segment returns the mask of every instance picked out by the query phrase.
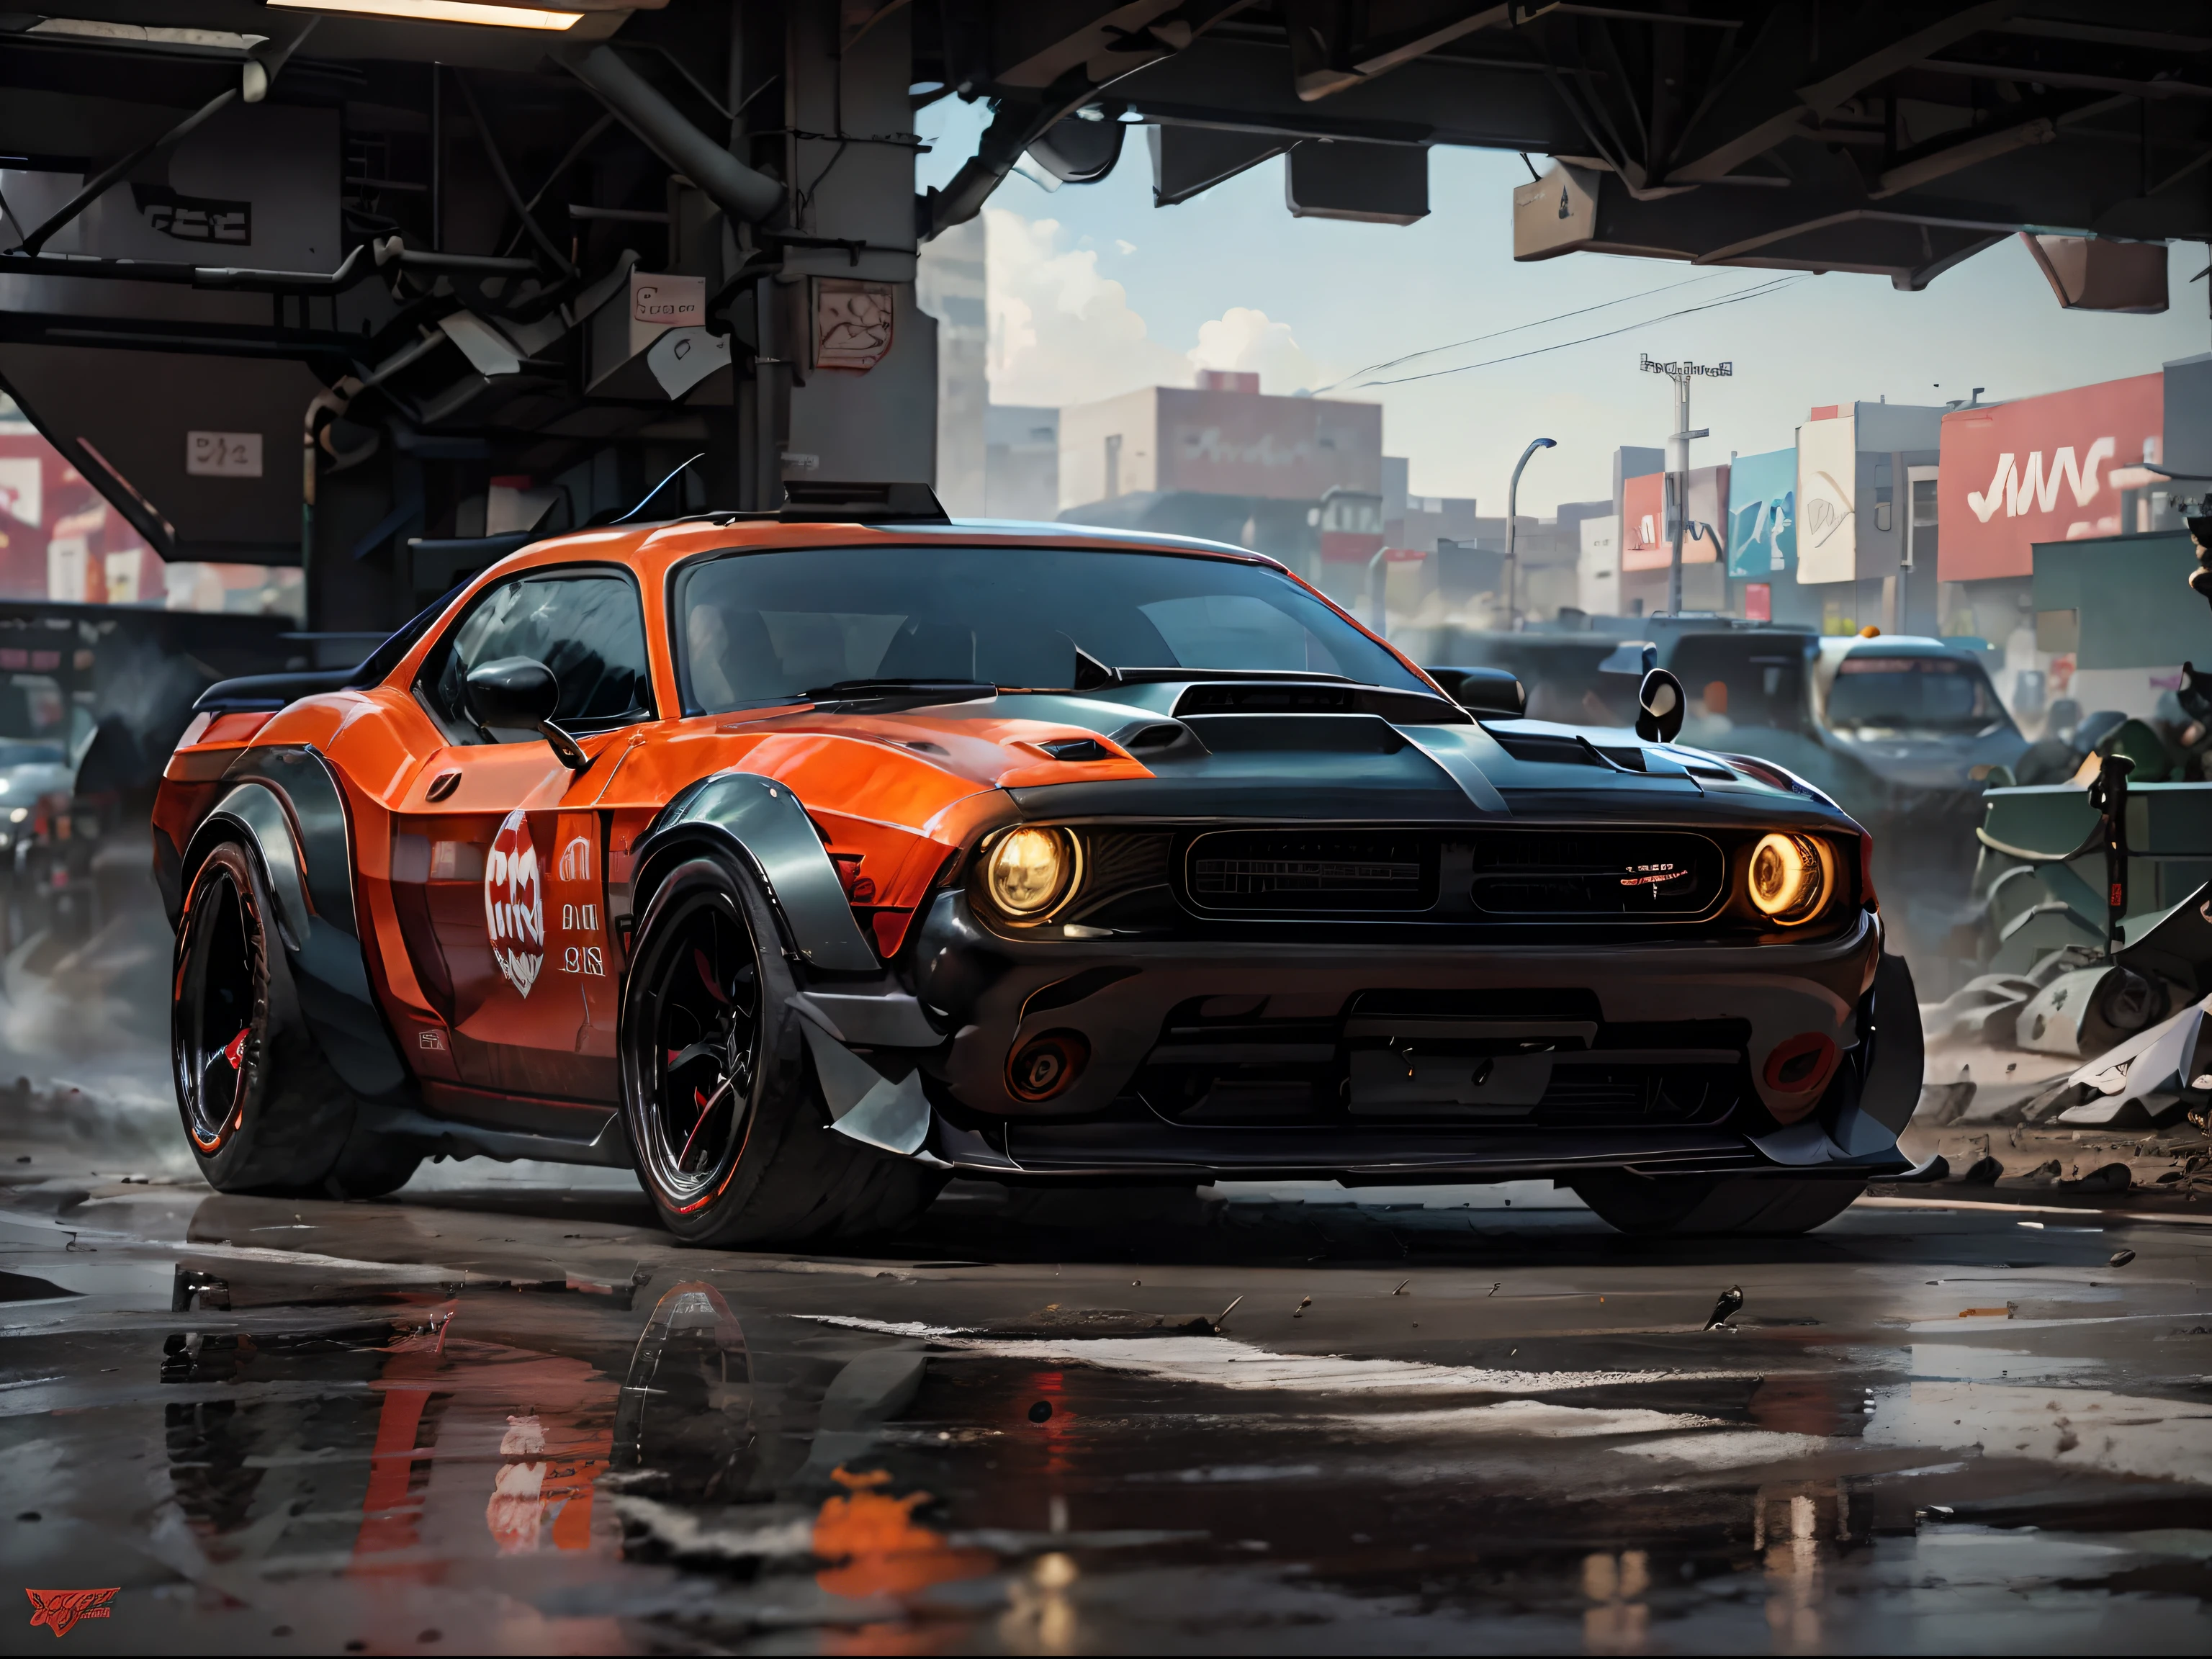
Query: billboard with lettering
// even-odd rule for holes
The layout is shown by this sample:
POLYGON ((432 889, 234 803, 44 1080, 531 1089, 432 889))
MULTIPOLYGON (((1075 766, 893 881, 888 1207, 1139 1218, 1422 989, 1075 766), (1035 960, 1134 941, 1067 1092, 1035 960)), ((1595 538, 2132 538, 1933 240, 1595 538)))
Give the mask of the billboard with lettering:
POLYGON ((2163 422, 2163 375, 2150 374, 1990 406, 1959 409, 1942 418, 1938 485, 1939 576, 1948 581, 2032 574, 2033 544, 2119 532, 2121 490, 2112 483, 2112 472, 2156 459, 2163 422))

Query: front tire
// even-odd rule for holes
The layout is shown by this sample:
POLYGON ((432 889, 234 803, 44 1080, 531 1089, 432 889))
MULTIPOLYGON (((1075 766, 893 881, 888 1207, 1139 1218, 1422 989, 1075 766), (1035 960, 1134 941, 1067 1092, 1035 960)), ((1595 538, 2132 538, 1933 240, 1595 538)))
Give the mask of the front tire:
POLYGON ((1644 1177, 1625 1170, 1607 1170, 1579 1175, 1569 1184, 1598 1217, 1620 1232, 1642 1236, 1793 1237, 1809 1232, 1837 1217, 1864 1192, 1864 1184, 1846 1180, 1795 1180, 1785 1178, 1713 1176, 1644 1177))
POLYGON ((334 1073, 306 1024, 264 882, 252 854, 238 842, 226 841, 212 849, 195 873, 178 933, 173 977, 172 1071, 184 1127, 203 1176, 219 1192, 369 1196, 395 1189, 412 1174, 420 1155, 356 1127, 357 1102, 334 1073))
POLYGON ((641 926, 624 994, 621 1043, 624 1123, 641 1182, 669 1231, 691 1243, 722 1247, 817 1244, 891 1231, 918 1218, 943 1183, 939 1173, 850 1139, 834 1129, 814 1076, 793 1000, 796 988, 767 898, 751 873, 721 856, 701 856, 672 871, 653 893, 641 926))

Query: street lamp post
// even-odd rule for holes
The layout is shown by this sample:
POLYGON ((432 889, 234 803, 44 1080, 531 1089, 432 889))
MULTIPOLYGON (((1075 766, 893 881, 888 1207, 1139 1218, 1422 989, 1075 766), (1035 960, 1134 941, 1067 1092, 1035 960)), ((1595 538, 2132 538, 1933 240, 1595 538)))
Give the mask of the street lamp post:
POLYGON ((1506 561, 1505 627, 1509 632, 1514 628, 1516 611, 1517 561, 1517 489, 1522 473, 1531 457, 1539 450, 1556 447, 1555 441, 1547 437, 1540 437, 1531 441, 1524 449, 1513 471, 1509 486, 1506 561))
POLYGON ((1668 441, 1667 463, 1668 517, 1671 542, 1668 615, 1679 615, 1681 610, 1683 547, 1687 515, 1688 446, 1691 440, 1709 435, 1709 430, 1690 428, 1690 382, 1695 376, 1733 377, 1732 361, 1708 366, 1686 362, 1656 362, 1644 354, 1640 362, 1641 371, 1665 374, 1673 381, 1676 393, 1676 429, 1668 441))

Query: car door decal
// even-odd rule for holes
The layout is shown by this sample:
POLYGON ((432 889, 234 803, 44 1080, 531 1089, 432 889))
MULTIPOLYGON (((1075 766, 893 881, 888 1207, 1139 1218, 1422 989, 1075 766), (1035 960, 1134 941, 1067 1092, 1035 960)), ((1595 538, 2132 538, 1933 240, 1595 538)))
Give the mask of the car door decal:
POLYGON ((543 967, 544 939, 544 898, 538 860, 526 812, 519 806, 506 816, 495 836, 485 863, 484 898, 488 933, 493 956, 503 975, 526 1000, 543 967))

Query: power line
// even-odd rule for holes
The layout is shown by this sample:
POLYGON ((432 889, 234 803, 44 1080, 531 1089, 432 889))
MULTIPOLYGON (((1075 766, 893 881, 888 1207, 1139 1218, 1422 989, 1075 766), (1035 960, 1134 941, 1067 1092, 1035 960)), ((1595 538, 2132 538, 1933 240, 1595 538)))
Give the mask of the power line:
POLYGON ((1709 274, 1515 325, 1448 344, 1420 349, 1364 367, 1328 386, 1315 389, 1316 396, 1383 369, 1393 368, 1425 356, 1434 355, 1569 319, 1618 305, 1630 303, 1677 289, 1712 281, 1729 273, 1717 271, 1709 274))
POLYGON ((1444 376, 1498 365, 1612 337, 1668 320, 1763 296, 1800 282, 1816 273, 1802 273, 1765 282, 1749 289, 1700 305, 1686 307, 1596 334, 1468 365, 1364 383, 1370 386, 1388 386, 1444 376))

